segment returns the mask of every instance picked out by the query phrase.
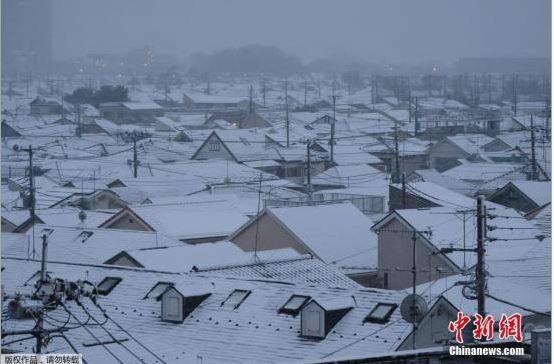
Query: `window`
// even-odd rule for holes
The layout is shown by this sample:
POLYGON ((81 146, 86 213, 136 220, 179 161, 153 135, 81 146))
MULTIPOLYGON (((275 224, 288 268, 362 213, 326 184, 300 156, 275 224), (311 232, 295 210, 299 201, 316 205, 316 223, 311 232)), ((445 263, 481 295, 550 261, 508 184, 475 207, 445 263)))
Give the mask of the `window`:
POLYGON ((83 243, 90 238, 93 234, 93 232, 89 231, 83 231, 77 236, 76 241, 81 241, 79 242, 83 243))
POLYGON ((398 306, 397 304, 385 303, 378 303, 366 317, 363 322, 383 323, 387 322, 392 314, 398 306))
POLYGON ((307 302, 310 298, 309 296, 296 295, 292 295, 286 303, 279 309, 279 313, 283 313, 288 314, 295 316, 299 313, 301 309, 307 302))
POLYGON ((143 299, 154 298, 159 301, 161 295, 165 292, 167 288, 174 285, 173 283, 169 282, 158 282, 145 296, 143 299))
POLYGON ((97 286, 97 290, 98 294, 106 296, 107 295, 120 283, 122 279, 117 277, 105 277, 97 286))
POLYGON ((223 306, 232 307, 235 309, 239 307, 246 298, 250 295, 251 291, 249 290, 241 290, 237 289, 233 291, 221 305, 223 306))
POLYGON ((220 151, 220 145, 219 141, 210 141, 208 145, 209 149, 209 151, 220 151))

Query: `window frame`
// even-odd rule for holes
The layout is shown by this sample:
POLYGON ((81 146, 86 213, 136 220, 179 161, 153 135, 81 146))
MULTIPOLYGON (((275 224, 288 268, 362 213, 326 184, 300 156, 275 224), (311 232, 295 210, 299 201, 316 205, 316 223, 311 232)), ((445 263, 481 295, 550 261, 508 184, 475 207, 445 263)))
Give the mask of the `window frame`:
POLYGON ((289 298, 280 308, 277 313, 292 315, 293 317, 298 315, 302 309, 311 299, 311 297, 309 296, 293 294, 289 298), (286 307, 293 299, 298 297, 303 298, 304 298, 304 300, 299 306, 297 309, 287 308, 286 307))
POLYGON ((107 276, 105 278, 96 285, 96 290, 97 294, 105 296, 109 295, 113 290, 122 280, 123 279, 119 277, 107 276), (116 282, 107 289, 101 289, 99 288, 105 281, 112 279, 116 282))
POLYGON ((246 299, 252 292, 251 290, 241 289, 234 289, 221 304, 222 307, 225 306, 229 299, 235 294, 241 292, 239 293, 244 293, 244 296, 234 305, 233 310, 234 310, 241 306, 242 304, 246 299))
POLYGON ((382 324, 387 322, 391 319, 390 318, 394 312, 398 307, 398 304, 394 303, 392 303, 378 302, 363 320, 363 323, 378 323, 382 324), (381 318, 382 317, 372 317, 372 316, 381 306, 387 306, 390 308, 389 309, 385 315, 381 318))

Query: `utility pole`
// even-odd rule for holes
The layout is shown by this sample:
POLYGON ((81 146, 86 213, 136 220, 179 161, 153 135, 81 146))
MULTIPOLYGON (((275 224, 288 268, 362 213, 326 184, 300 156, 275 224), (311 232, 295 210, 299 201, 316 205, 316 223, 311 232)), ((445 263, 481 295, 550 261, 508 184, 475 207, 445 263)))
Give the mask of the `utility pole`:
POLYGON ((311 141, 309 138, 307 141, 307 190, 310 200, 311 200, 312 193, 311 176, 311 141))
MULTIPOLYGON (((416 266, 416 253, 417 231, 414 227, 412 234, 412 300, 413 298, 412 305, 413 309, 416 310, 416 279, 417 275, 416 266)), ((416 346, 416 333, 418 325, 414 317, 412 324, 412 349, 415 350, 416 346)))
POLYGON ((305 80, 304 83, 304 107, 306 107, 307 103, 307 80, 305 80))
POLYGON ((249 94, 249 113, 252 114, 253 112, 253 90, 252 85, 250 85, 249 94))
POLYGON ((547 96, 546 101, 545 120, 545 127, 546 139, 549 140, 550 140, 550 113, 551 115, 550 108, 550 97, 547 96))
POLYGON ((134 133, 133 136, 133 164, 134 178, 137 178, 138 165, 137 146, 136 144, 137 140, 136 133, 134 133))
POLYGON ((402 173, 402 203, 403 209, 407 209, 407 202, 406 185, 406 177, 405 173, 402 173))
POLYGON ((332 98, 333 102, 333 119, 331 122, 331 137, 330 144, 331 158, 331 162, 334 163, 334 153, 335 137, 335 133, 336 113, 336 102, 337 96, 333 94, 332 98))
POLYGON ((33 156, 33 150, 32 145, 29 145, 29 148, 24 148, 20 149, 21 151, 28 152, 29 156, 29 181, 30 199, 29 203, 30 207, 30 215, 33 226, 35 222, 35 190, 34 179, 33 156))
POLYGON ((409 119, 409 124, 411 124, 412 120, 412 100, 411 95, 408 99, 408 103, 409 119))
POLYGON ((285 81, 285 97, 286 117, 286 145, 288 149, 290 145, 290 124, 289 115, 288 96, 288 83, 289 82, 285 81))
POLYGON ((485 259, 485 250, 484 243, 485 241, 486 217, 484 213, 484 209, 483 196, 479 196, 477 200, 477 254, 476 277, 476 288, 478 308, 477 313, 484 317, 485 317, 485 296, 486 292, 485 259))
POLYGON ((266 105, 266 92, 267 94, 266 81, 264 77, 262 80, 262 88, 263 102, 264 108, 266 105))
POLYGON ((395 119, 394 126, 395 124, 394 133, 395 153, 395 168, 394 173, 392 177, 392 182, 396 184, 399 183, 400 173, 399 151, 398 134, 398 124, 396 120, 395 119))
POLYGON ((415 126, 415 131, 414 136, 418 136, 417 135, 419 131, 419 127, 418 112, 419 105, 418 104, 418 99, 419 98, 415 97, 415 112, 414 116, 415 126))
POLYGON ((535 132, 534 125, 533 116, 531 113, 531 119, 530 123, 531 133, 531 177, 530 179, 534 181, 538 179, 537 176, 537 165, 536 161, 535 142, 535 132))
POLYGON ((80 139, 82 135, 81 114, 81 106, 79 102, 76 106, 77 106, 77 121, 78 125, 77 130, 77 135, 80 139))
POLYGON ((515 73, 513 76, 513 80, 512 84, 513 88, 513 106, 514 116, 517 116, 517 85, 518 77, 515 73))

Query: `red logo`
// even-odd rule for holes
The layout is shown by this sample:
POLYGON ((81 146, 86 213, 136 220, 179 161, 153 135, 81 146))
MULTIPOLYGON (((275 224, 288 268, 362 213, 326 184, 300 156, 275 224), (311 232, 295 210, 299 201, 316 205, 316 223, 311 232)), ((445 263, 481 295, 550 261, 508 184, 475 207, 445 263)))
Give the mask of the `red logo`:
MULTIPOLYGON (((522 317, 520 313, 515 313, 509 316, 503 313, 500 320, 498 323, 498 338, 501 340, 506 340, 512 338, 517 342, 522 342, 523 339, 521 325, 522 321, 522 317)), ((495 321, 492 315, 489 314, 484 317, 479 314, 474 314, 473 326, 476 328, 472 331, 474 340, 480 340, 484 339, 489 341, 494 339, 494 327, 495 321)), ((463 339, 462 332, 467 325, 471 322, 470 316, 466 315, 462 312, 458 312, 457 317, 455 321, 450 321, 448 327, 449 332, 455 333, 456 342, 463 344, 463 339)))

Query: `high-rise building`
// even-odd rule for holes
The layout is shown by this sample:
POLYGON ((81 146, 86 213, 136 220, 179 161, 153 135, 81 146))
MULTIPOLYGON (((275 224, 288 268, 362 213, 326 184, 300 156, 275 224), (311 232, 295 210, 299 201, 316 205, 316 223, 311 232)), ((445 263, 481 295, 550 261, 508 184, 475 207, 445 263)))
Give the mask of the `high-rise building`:
POLYGON ((40 74, 49 73, 52 61, 52 11, 51 0, 1 0, 1 32, 2 70, 3 74, 19 75, 40 74))

